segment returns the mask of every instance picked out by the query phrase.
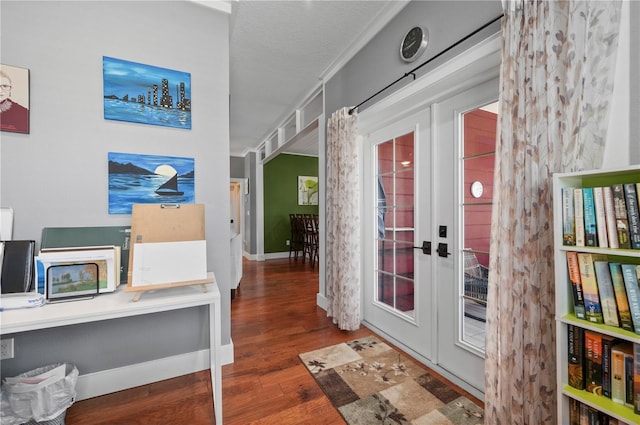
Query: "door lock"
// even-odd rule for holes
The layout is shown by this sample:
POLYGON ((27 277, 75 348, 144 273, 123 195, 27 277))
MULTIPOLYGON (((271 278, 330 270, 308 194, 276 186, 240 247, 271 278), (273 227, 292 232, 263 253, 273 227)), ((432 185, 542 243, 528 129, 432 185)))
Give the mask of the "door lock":
POLYGON ((444 243, 439 243, 436 251, 440 257, 445 257, 445 258, 450 255, 452 254, 446 251, 448 251, 448 244, 444 243))
POLYGON ((422 246, 415 246, 414 249, 421 249, 424 255, 431 255, 431 242, 429 241, 423 241, 423 242, 422 246))

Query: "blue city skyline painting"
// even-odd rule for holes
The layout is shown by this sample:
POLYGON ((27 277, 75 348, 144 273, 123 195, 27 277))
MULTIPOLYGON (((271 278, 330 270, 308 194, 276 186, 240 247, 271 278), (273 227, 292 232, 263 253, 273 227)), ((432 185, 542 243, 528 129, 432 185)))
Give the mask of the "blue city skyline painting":
POLYGON ((131 214, 133 204, 190 204, 195 203, 195 172, 194 174, 195 160, 192 158, 108 152, 108 178, 109 214, 131 214))
POLYGON ((104 119, 187 129, 191 129, 191 80, 190 73, 147 65, 104 56, 103 61, 103 89, 104 119))

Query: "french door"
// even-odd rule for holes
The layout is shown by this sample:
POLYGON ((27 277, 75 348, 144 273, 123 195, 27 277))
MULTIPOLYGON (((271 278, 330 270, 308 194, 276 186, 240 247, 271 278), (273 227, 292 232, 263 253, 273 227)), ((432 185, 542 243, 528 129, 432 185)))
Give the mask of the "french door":
POLYGON ((435 174, 438 175, 435 209, 438 225, 452 230, 446 235, 450 243, 447 259, 438 263, 438 311, 437 364, 478 390, 484 390, 484 355, 486 331, 486 299, 488 288, 489 249, 497 115, 489 106, 496 103, 498 95, 498 79, 494 79, 462 92, 434 106, 437 111, 437 159, 434 163, 435 174))
POLYGON ((486 297, 488 286, 489 239, 497 114, 485 107, 498 99, 498 80, 494 79, 465 89, 443 101, 431 103, 421 111, 399 119, 366 135, 364 139, 364 172, 365 190, 363 210, 366 226, 363 233, 364 258, 363 315, 365 324, 385 334, 441 371, 481 394, 484 387, 484 342, 486 331, 486 297))
POLYGON ((363 316, 367 324, 404 342, 409 340, 411 349, 428 359, 432 358, 432 339, 435 317, 433 307, 432 256, 422 253, 421 236, 431 234, 431 185, 429 171, 431 159, 430 113, 427 109, 403 119, 365 137, 364 174, 369 183, 364 198, 366 209, 368 229, 363 232, 365 271, 363 290, 363 316))

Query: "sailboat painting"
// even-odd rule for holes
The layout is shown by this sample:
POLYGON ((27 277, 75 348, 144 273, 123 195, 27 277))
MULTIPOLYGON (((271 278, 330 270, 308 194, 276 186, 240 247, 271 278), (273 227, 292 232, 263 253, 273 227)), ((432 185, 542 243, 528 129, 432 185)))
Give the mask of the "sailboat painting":
POLYGON ((194 169, 195 162, 193 158, 108 152, 109 214, 131 214, 133 204, 169 203, 174 204, 180 204, 195 203, 195 178, 194 169))
POLYGON ((163 196, 180 196, 184 194, 184 192, 178 190, 178 176, 176 172, 170 179, 159 187, 155 192, 157 194, 163 196))

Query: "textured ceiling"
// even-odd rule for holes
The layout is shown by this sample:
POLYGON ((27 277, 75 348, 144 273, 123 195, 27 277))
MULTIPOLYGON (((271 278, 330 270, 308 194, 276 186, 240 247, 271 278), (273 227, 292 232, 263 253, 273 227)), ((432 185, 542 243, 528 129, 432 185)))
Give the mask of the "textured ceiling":
POLYGON ((256 148, 299 107, 334 67, 350 55, 368 38, 373 37, 372 29, 378 29, 403 7, 406 2, 376 0, 372 1, 326 1, 316 0, 272 1, 241 0, 231 3, 230 32, 230 155, 242 155, 248 150, 256 148))

